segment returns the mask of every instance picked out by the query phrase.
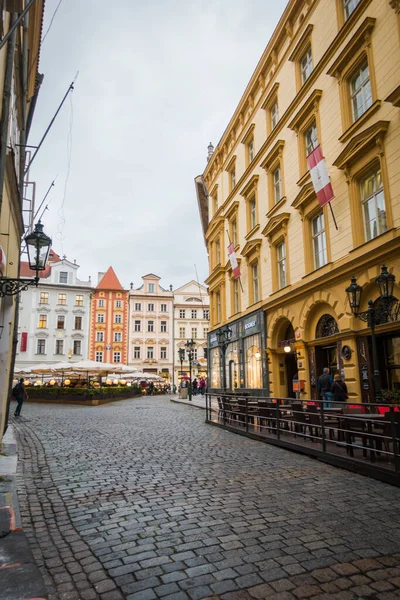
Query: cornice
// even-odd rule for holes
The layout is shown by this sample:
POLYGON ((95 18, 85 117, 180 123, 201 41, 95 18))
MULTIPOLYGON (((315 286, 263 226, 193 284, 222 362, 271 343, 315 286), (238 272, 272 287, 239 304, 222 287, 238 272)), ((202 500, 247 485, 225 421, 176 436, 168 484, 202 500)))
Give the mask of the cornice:
POLYGON ((229 162, 228 163, 225 168, 226 171, 231 171, 235 165, 236 160, 237 156, 238 155, 233 155, 229 162))
POLYGON ((223 229, 224 219, 225 218, 220 215, 216 216, 218 217, 214 217, 210 223, 205 236, 207 241, 213 235, 214 235, 219 228, 223 229))
POLYGON ((246 197, 253 192, 257 185, 259 179, 259 175, 258 174, 254 174, 244 188, 240 191, 240 195, 246 197))
POLYGON ((359 128, 369 120, 371 116, 377 112, 380 108, 382 103, 381 100, 376 100, 366 111, 361 117, 360 117, 340 136, 339 141, 343 143, 350 139, 359 128))
POLYGON ((314 25, 309 23, 301 36, 292 52, 288 58, 289 62, 294 62, 299 60, 304 52, 309 42, 314 25))
POLYGON ((217 184, 215 184, 209 194, 210 197, 212 198, 217 194, 219 185, 217 184))
POLYGON ((260 229, 260 225, 258 224, 257 224, 246 234, 245 239, 248 240, 260 229))
POLYGON ((290 213, 282 213, 271 218, 266 226, 262 232, 263 235, 269 238, 280 229, 287 223, 290 217, 290 213))
POLYGON ((261 106, 262 109, 267 110, 269 109, 275 100, 276 97, 278 92, 279 86, 279 82, 275 82, 272 87, 261 106))
POLYGON ((278 140, 260 165, 262 168, 267 169, 269 168, 271 164, 275 162, 275 161, 278 157, 282 157, 283 150, 285 145, 285 141, 283 140, 278 140))
POLYGON ((289 128, 294 131, 298 130, 302 122, 307 119, 310 114, 312 106, 317 111, 319 104, 323 92, 319 89, 315 89, 296 114, 292 120, 288 125, 289 128))
MULTIPOLYGON (((392 104, 396 107, 400 107, 400 84, 385 99, 386 102, 390 102, 392 104)), ((400 0, 397 0, 398 4, 399 7, 398 12, 400 12, 400 0)))
POLYGON ((250 254, 260 248, 262 243, 262 239, 261 238, 257 238, 249 241, 246 243, 241 253, 242 256, 245 257, 249 256, 250 254))
POLYGON ((302 211, 307 204, 315 197, 315 193, 312 181, 302 187, 299 193, 298 193, 291 206, 296 209, 302 211))
POLYGON ((225 218, 229 220, 236 214, 237 214, 239 207, 239 201, 237 200, 235 200, 225 212, 225 218))
POLYGON ((266 213, 267 218, 271 218, 285 203, 288 197, 284 196, 266 213))
POLYGON ((379 141, 379 139, 383 139, 388 129, 390 122, 388 121, 379 121, 353 138, 334 161, 333 165, 342 170, 354 163, 363 154, 372 146, 376 145, 379 141))
POLYGON ((358 29, 352 36, 351 40, 349 40, 345 47, 328 70, 327 74, 333 77, 339 77, 341 72, 346 68, 349 57, 354 55, 357 51, 368 39, 371 34, 376 22, 376 19, 368 16, 363 22, 358 29))
POLYGON ((255 127, 255 123, 252 123, 249 128, 248 128, 241 141, 242 144, 246 144, 251 138, 253 134, 255 127))
POLYGON ((211 284, 212 283, 221 278, 224 277, 225 272, 224 268, 220 265, 210 273, 209 277, 205 280, 206 285, 210 286, 211 284))

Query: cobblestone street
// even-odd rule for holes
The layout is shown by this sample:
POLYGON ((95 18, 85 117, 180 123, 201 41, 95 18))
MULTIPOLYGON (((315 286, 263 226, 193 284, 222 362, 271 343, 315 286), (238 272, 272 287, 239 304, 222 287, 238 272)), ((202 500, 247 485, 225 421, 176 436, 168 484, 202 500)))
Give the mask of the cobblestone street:
POLYGON ((83 407, 24 404, 22 419, 16 423, 19 446, 19 500, 24 528, 52 600, 150 600, 154 598, 246 600, 267 598, 285 600, 306 598, 344 600, 372 598, 383 599, 400 598, 400 489, 320 463, 314 460, 206 425, 204 410, 174 404, 166 397, 153 397, 119 402, 99 407, 83 407))

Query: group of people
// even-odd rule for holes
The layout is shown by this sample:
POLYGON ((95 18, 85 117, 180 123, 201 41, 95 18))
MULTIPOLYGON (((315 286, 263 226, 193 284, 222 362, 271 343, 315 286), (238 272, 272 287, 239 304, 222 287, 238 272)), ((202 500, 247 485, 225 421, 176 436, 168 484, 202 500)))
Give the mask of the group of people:
POLYGON ((180 386, 180 389, 189 388, 191 385, 192 395, 194 396, 200 394, 203 396, 206 392, 207 386, 207 381, 205 377, 201 377, 200 379, 194 378, 192 382, 186 379, 182 379, 180 386))
POLYGON ((336 373, 332 379, 329 368, 325 367, 322 374, 318 379, 318 390, 324 402, 324 406, 328 408, 332 407, 332 401, 337 402, 345 402, 348 398, 347 387, 340 374, 336 373))

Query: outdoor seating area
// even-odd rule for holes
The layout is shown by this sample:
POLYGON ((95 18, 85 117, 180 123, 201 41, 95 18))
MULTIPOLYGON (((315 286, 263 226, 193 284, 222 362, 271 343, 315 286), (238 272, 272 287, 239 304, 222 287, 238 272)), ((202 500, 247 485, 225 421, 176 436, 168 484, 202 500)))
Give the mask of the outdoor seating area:
POLYGON ((379 470, 390 471, 400 484, 400 458, 399 454, 400 434, 400 410, 398 405, 378 403, 371 404, 331 403, 320 401, 306 401, 283 398, 262 398, 242 396, 231 394, 207 394, 207 421, 274 444, 296 449, 304 453, 316 456, 320 454, 329 456, 329 463, 335 457, 353 463, 361 463, 373 467, 374 471, 379 470))

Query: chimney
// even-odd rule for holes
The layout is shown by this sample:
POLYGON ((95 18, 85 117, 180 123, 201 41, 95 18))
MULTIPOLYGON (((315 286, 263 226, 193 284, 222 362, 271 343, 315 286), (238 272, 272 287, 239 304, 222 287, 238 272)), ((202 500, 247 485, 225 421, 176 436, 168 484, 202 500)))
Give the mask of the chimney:
POLYGON ((173 288, 172 283, 169 287, 171 292, 173 291, 173 288))
POLYGON ((214 147, 211 142, 210 143, 207 148, 208 152, 207 157, 207 162, 209 162, 209 161, 212 156, 214 151, 214 147))
POLYGON ((102 278, 105 274, 105 272, 98 272, 98 284, 99 284, 102 278))
POLYGON ((132 281, 130 284, 130 289, 133 290, 133 285, 134 285, 132 281))

